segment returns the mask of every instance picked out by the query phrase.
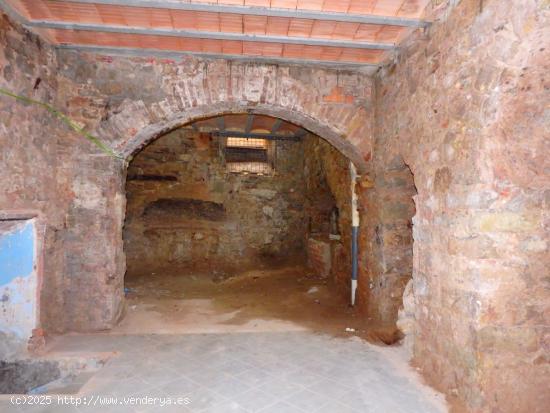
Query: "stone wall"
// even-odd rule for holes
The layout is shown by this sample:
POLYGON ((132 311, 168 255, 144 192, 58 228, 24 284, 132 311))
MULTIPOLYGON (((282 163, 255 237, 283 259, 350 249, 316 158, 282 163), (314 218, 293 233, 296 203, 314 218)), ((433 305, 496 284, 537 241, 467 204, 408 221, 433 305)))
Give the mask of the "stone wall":
MULTIPOLYGON (((46 45, 2 17, 0 28, 0 86, 55 105, 117 150, 126 159, 160 135, 200 117, 236 112, 268 114, 299 124, 327 140, 371 176, 361 181, 362 221, 360 289, 361 304, 380 319, 393 322, 410 263, 410 241, 404 232, 413 210, 410 198, 416 188, 413 224, 413 275, 407 312, 414 315, 414 360, 432 383, 458 399, 468 411, 538 412, 550 404, 548 390, 548 233, 549 153, 547 96, 548 92, 548 2, 544 0, 457 0, 428 31, 416 33, 403 47, 398 61, 380 71, 374 88, 372 79, 360 73, 280 65, 258 64, 186 57, 178 61, 120 57, 61 51, 56 54, 46 45), (402 259, 397 260, 390 245, 397 245, 402 259), (377 262, 396 264, 376 267, 377 262)), ((36 216, 42 258, 38 273, 42 278, 41 324, 50 331, 97 330, 113 327, 122 312, 125 259, 121 241, 125 207, 125 163, 104 154, 40 108, 0 96, 0 136, 3 178, 0 182, 0 206, 3 216, 36 216)))
POLYGON ((374 187, 358 185, 364 217, 361 223, 360 242, 361 248, 359 271, 359 303, 367 314, 382 327, 391 327, 397 319, 397 312, 401 305, 405 287, 412 277, 413 265, 413 255, 412 218, 415 212, 413 197, 416 193, 411 171, 398 154, 393 159, 382 159, 378 155, 384 151, 384 147, 377 147, 376 157, 372 160, 375 172, 372 176, 374 187))
POLYGON ((315 237, 310 235, 307 239, 307 267, 314 271, 315 276, 322 277, 326 277, 330 276, 332 268, 332 260, 331 243, 327 238, 315 237))
POLYGON ((114 56, 59 50, 58 102, 69 114, 126 157, 130 157, 149 142, 168 131, 197 119, 229 113, 254 113, 276 117, 301 126, 329 142, 354 162, 360 171, 366 171, 372 148, 373 108, 373 79, 358 72, 289 65, 237 62, 220 59, 211 60, 187 56, 177 60, 114 56))
MULTIPOLYGON (((376 89, 376 138, 374 156, 375 175, 385 179, 396 159, 402 158, 414 174, 416 214, 413 220, 414 249, 412 293, 414 304, 407 302, 414 315, 414 360, 432 384, 451 395, 468 411, 529 412, 544 411, 550 403, 548 349, 548 223, 549 164, 548 111, 543 102, 547 101, 549 48, 548 2, 531 0, 487 1, 462 0, 442 13, 442 20, 424 34, 418 33, 403 49, 398 61, 378 74, 376 89)), ((388 185, 376 181, 373 196, 388 189, 388 185)), ((371 215, 370 226, 385 225, 379 215, 371 215)), ((392 251, 381 251, 385 260, 392 251)))
MULTIPOLYGON (((2 146, 2 175, 4 179, 0 180, 0 216, 19 219, 36 218, 37 244, 38 287, 40 291, 39 316, 41 327, 50 332, 73 330, 95 330, 112 327, 122 312, 122 278, 125 262, 122 248, 112 248, 122 243, 121 226, 124 210, 123 178, 124 174, 124 163, 103 153, 44 108, 0 95, 0 138, 2 146)), ((12 92, 53 106, 67 113, 65 100, 60 101, 59 62, 56 52, 47 44, 1 15, 0 26, 0 86, 12 92)), ((82 109, 88 114, 99 112, 91 103, 82 109)), ((80 97, 70 103, 90 103, 80 97)))
MULTIPOLYGON (((137 58, 58 51, 57 104, 66 113, 128 159, 157 137, 194 120, 229 113, 253 113, 278 117, 301 126, 326 139, 355 162, 360 170, 364 171, 370 155, 374 112, 372 106, 373 83, 371 78, 353 72, 304 67, 201 59, 188 56, 177 60, 137 58)), ((72 316, 52 318, 52 328, 86 331, 110 328, 117 322, 123 308, 123 281, 125 262, 122 239, 125 205, 124 183, 125 167, 120 161, 104 155, 92 145, 80 139, 78 148, 68 146, 63 155, 63 180, 71 186, 77 204, 68 211, 70 242, 65 246, 66 264, 62 273, 67 281, 63 288, 63 303, 55 310, 72 316)))
MULTIPOLYGON (((64 125, 40 107, 0 94, 0 199, 0 220, 21 220, 34 219, 36 230, 37 266, 36 270, 37 282, 45 285, 40 298, 42 302, 48 301, 52 307, 61 306, 61 301, 55 290, 62 289, 63 248, 62 244, 65 223, 63 209, 68 203, 69 194, 62 192, 59 187, 56 170, 60 139, 57 138, 66 132, 64 125)), ((35 36, 12 24, 5 16, 0 14, 0 87, 10 92, 49 103, 53 103, 56 93, 57 83, 55 70, 56 58, 52 49, 35 36)), ((15 347, 5 348, 11 341, 10 332, 0 331, 1 352, 23 351, 27 343, 13 343, 15 347)), ((41 311, 31 316, 48 319, 52 314, 45 305, 41 311)), ((29 307, 38 311, 39 299, 35 294, 36 302, 28 302, 29 307)), ((4 307, 3 312, 12 310, 4 307)))
POLYGON ((305 141, 305 157, 304 161, 306 197, 306 215, 308 222, 308 237, 315 238, 323 242, 331 242, 331 274, 343 288, 349 288, 351 273, 351 194, 349 160, 340 153, 326 141, 308 136, 305 141), (340 236, 340 240, 328 239, 331 234, 340 236), (336 211, 336 222, 331 222, 331 214, 336 211))
MULTIPOLYGON (((358 72, 283 65, 248 63, 185 57, 175 60, 121 57, 64 51, 52 52, 49 47, 22 29, 16 28, 3 16, 1 31, 2 85, 22 94, 53 104, 81 126, 107 143, 127 160, 155 138, 194 119, 221 114, 245 112, 275 116, 300 125, 321 136, 354 161, 361 171, 365 171, 371 155, 373 120, 373 80, 358 72)), ((41 306, 42 326, 48 331, 87 331, 107 329, 115 325, 123 310, 123 279, 125 264, 122 236, 125 208, 125 162, 107 155, 40 108, 15 104, 11 98, 2 97, 2 115, 1 138, 9 143, 3 153, 9 167, 3 170, 11 179, 2 181, 2 203, 12 209, 30 209, 43 217, 36 223, 43 238, 44 277, 41 293, 48 305, 41 306)))
POLYGON ((303 257, 305 227, 304 208, 303 142, 275 141, 274 175, 259 175, 228 172, 224 160, 221 139, 186 127, 175 130, 153 142, 136 155, 130 164, 127 176, 127 208, 124 238, 129 273, 166 266, 205 267, 227 270, 243 269, 247 266, 303 257))

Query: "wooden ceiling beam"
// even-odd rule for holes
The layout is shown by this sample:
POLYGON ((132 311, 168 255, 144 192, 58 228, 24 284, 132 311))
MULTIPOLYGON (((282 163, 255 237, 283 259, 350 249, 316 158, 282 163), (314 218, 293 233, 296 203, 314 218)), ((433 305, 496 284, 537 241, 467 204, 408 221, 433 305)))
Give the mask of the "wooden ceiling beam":
POLYGON ((246 125, 245 128, 245 133, 250 133, 253 125, 254 119, 254 115, 252 114, 248 114, 247 119, 246 125))
POLYGON ((223 116, 219 116, 221 117, 216 118, 216 122, 220 132, 225 132, 226 126, 225 122, 225 118, 223 116))
POLYGON ((282 120, 279 118, 277 118, 273 125, 271 129, 271 134, 275 134, 278 131, 282 124, 282 120))

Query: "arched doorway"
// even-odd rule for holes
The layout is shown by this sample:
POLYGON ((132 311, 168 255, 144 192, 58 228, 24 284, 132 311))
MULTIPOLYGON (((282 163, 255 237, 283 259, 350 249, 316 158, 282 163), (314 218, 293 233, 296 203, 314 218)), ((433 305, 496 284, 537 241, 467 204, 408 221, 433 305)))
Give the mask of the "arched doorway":
POLYGON ((259 103, 247 104, 231 102, 221 102, 208 105, 195 106, 184 112, 178 113, 164 119, 160 122, 148 125, 120 143, 118 148, 121 155, 129 159, 149 143, 168 132, 184 125, 192 123, 198 120, 231 114, 242 114, 266 116, 280 119, 298 126, 324 139, 345 156, 353 162, 359 173, 365 172, 368 167, 365 157, 356 145, 352 143, 352 136, 347 136, 330 125, 316 119, 315 114, 297 110, 287 106, 259 103))
MULTIPOLYGON (((103 102, 102 107, 92 113, 81 113, 81 106, 75 106, 70 114, 76 119, 86 119, 87 130, 128 160, 142 147, 164 133, 201 118, 233 113, 252 113, 278 117, 296 124, 324 138, 352 159, 360 172, 365 171, 372 152, 373 111, 372 102, 373 82, 371 78, 344 71, 218 60, 207 60, 187 57, 177 61, 154 60, 124 61, 144 76, 112 76, 112 58, 74 61, 91 69, 89 76, 95 88, 94 99, 103 102)), ((125 184, 126 164, 98 153, 93 146, 81 145, 74 153, 74 183, 68 191, 77 206, 94 207, 93 215, 86 219, 80 219, 80 209, 76 208, 71 223, 71 249, 81 255, 86 251, 86 259, 68 261, 64 273, 66 288, 56 288, 60 284, 45 283, 45 294, 55 294, 58 304, 43 315, 50 329, 87 331, 110 329, 119 321, 124 304, 123 286, 125 261, 122 237, 125 209, 125 184), (82 300, 78 291, 92 291, 90 300, 82 300), (78 317, 65 317, 64 314, 78 314, 78 317), (94 202, 88 201, 93 192, 94 202)), ((68 100, 78 95, 67 87, 68 100)))
POLYGON ((345 144, 338 148, 302 127, 277 117, 256 114, 249 111, 197 119, 150 140, 132 159, 129 165, 126 184, 127 202, 124 238, 127 262, 126 285, 128 312, 119 329, 125 332, 152 331, 205 332, 236 325, 240 328, 288 329, 322 322, 317 316, 322 315, 324 325, 341 330, 345 328, 349 298, 352 259, 351 233, 352 197, 350 160, 341 153, 351 149, 345 144))

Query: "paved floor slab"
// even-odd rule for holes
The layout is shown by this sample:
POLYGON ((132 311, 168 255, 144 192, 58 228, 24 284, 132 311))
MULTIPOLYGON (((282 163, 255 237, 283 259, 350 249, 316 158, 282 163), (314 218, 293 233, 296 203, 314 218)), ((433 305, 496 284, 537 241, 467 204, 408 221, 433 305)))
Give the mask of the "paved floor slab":
POLYGON ((71 335, 58 338, 50 350, 54 352, 85 353, 112 351, 117 353, 81 389, 76 396, 93 406, 58 405, 56 398, 51 406, 13 406, 5 399, 0 406, 1 411, 44 412, 274 412, 393 413, 437 413, 447 411, 441 395, 421 383, 417 375, 399 356, 401 350, 395 347, 383 348, 356 338, 336 338, 326 335, 307 332, 279 332, 167 335, 71 335), (144 397, 157 398, 155 402, 146 402, 144 397), (181 404, 162 406, 170 400, 181 404), (131 406, 128 397, 137 398, 131 406))

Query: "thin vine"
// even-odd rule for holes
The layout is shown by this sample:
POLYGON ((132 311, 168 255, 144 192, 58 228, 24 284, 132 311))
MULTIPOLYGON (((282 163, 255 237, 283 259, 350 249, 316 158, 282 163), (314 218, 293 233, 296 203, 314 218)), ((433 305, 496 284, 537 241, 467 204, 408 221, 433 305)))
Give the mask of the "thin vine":
POLYGON ((110 147, 104 143, 98 138, 88 132, 67 116, 52 106, 44 102, 40 101, 24 96, 18 95, 0 87, 0 94, 5 95, 26 103, 37 105, 45 109, 67 125, 73 130, 88 140, 108 155, 118 159, 125 159, 118 154, 110 147))

